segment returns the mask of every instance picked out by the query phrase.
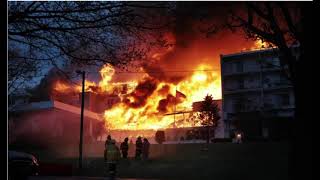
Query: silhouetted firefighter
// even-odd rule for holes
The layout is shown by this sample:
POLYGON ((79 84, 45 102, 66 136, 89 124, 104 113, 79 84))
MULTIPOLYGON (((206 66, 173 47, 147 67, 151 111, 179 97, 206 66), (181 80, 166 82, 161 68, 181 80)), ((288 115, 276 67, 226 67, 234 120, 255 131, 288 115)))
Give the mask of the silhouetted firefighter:
POLYGON ((125 137, 124 142, 121 143, 120 148, 122 153, 122 157, 125 159, 127 159, 129 146, 128 143, 128 138, 126 138, 125 137))
POLYGON ((105 146, 104 155, 105 163, 107 160, 107 148, 110 143, 111 145, 111 142, 112 140, 110 135, 108 135, 106 141, 105 142, 105 146))
POLYGON ((136 152, 135 157, 136 159, 140 159, 142 151, 142 147, 143 145, 141 137, 139 136, 136 141, 136 152))
POLYGON ((143 159, 147 160, 149 156, 149 150, 150 144, 148 140, 146 139, 148 138, 144 138, 143 146, 142 151, 143 159))
POLYGON ((107 149, 106 157, 107 156, 106 166, 108 169, 109 175, 110 177, 114 177, 116 174, 116 167, 118 162, 120 158, 120 151, 118 147, 116 145, 116 141, 113 139, 112 139, 110 144, 108 144, 107 149))

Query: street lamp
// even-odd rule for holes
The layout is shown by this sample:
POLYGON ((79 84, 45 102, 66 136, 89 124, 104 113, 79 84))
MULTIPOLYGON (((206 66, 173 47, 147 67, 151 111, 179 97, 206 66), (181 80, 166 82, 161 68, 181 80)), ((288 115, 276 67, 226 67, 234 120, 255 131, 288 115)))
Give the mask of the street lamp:
POLYGON ((236 142, 238 143, 242 143, 242 136, 240 132, 239 131, 236 135, 236 142))

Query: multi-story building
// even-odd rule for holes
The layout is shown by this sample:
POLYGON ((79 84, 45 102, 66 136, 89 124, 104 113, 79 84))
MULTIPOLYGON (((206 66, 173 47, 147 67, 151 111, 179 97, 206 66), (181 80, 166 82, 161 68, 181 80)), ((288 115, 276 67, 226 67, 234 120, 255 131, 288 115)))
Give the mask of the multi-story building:
MULTIPOLYGON (((283 71, 287 67, 281 68, 277 49, 264 49, 262 50, 249 51, 225 55, 221 55, 222 96, 223 102, 222 101, 223 118, 225 126, 225 133, 226 137, 230 137, 234 129, 241 129, 247 136, 264 137, 271 137, 284 134, 288 130, 286 125, 294 115, 294 99, 293 88, 283 71)), ((292 48, 293 51, 297 52, 297 48, 292 48)))

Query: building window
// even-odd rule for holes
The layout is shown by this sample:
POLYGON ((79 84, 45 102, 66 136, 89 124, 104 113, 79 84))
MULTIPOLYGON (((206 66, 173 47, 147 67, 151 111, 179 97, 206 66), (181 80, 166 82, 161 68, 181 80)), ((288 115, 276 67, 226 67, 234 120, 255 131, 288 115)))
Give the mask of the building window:
POLYGON ((243 98, 238 98, 234 100, 233 103, 233 108, 234 112, 240 112, 244 110, 245 108, 245 103, 243 98))
POLYGON ((289 85, 290 84, 288 79, 284 74, 280 74, 280 80, 279 84, 282 85, 289 85))
POLYGON ((240 78, 238 81, 238 88, 240 89, 244 89, 244 79, 240 78))
POLYGON ((241 73, 239 72, 243 72, 243 63, 241 62, 236 62, 236 72, 241 73))
POLYGON ((228 74, 232 73, 232 64, 230 63, 224 63, 223 66, 224 74, 228 74))
POLYGON ((280 62, 279 58, 273 58, 272 63, 275 67, 280 67, 280 62))
POLYGON ((268 108, 267 109, 275 107, 274 106, 274 105, 271 97, 265 97, 264 100, 263 104, 264 102, 263 106, 264 104, 264 108, 268 108))
POLYGON ((279 101, 280 105, 285 106, 291 105, 290 104, 290 98, 289 94, 279 94, 279 101))
POLYGON ((251 99, 247 99, 245 102, 244 106, 244 110, 247 111, 251 111, 253 108, 254 103, 253 102, 251 99))
POLYGON ((266 86, 269 86, 271 84, 271 80, 267 77, 264 77, 263 82, 266 86))
POLYGON ((274 57, 270 57, 262 60, 261 61, 262 65, 261 63, 263 69, 271 69, 278 68, 280 67, 280 63, 278 58, 274 57))

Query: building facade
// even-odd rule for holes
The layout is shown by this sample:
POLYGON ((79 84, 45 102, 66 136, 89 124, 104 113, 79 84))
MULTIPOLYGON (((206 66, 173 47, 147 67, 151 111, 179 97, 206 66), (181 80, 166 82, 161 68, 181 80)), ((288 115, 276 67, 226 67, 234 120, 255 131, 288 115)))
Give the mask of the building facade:
MULTIPOLYGON (((222 103, 223 119, 225 126, 225 136, 228 137, 232 136, 234 130, 239 129, 241 130, 249 136, 262 137, 269 137, 286 131, 289 129, 283 130, 290 119, 294 117, 294 97, 293 88, 283 71, 287 67, 281 68, 277 49, 265 49, 263 50, 258 50, 226 55, 221 55, 220 59, 221 63, 222 93, 223 102, 222 103)), ((294 47, 292 51, 296 50, 294 47)))
MULTIPOLYGON (((53 144, 67 144, 79 142, 80 122, 80 113, 81 111, 79 107, 74 106, 57 101, 43 101, 41 102, 33 102, 26 105, 21 105, 9 112, 9 118, 8 122, 9 128, 9 143, 13 143, 17 141, 33 140, 32 141, 39 144, 44 142, 48 145, 53 144)), ((101 115, 85 109, 84 112, 84 122, 83 126, 84 130, 84 142, 89 142, 96 141, 104 132, 104 125, 103 118, 101 115)))

